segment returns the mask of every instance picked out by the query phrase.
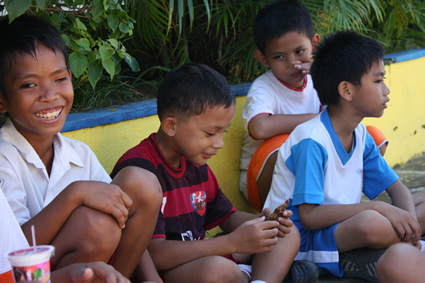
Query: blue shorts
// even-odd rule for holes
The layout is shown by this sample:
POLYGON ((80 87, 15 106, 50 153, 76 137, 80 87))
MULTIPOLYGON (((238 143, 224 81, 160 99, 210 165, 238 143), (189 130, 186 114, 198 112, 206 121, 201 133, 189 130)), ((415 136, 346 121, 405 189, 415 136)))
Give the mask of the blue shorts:
POLYGON ((343 269, 339 262, 339 253, 338 251, 334 233, 336 227, 339 223, 324 229, 316 230, 308 230, 304 229, 299 221, 294 222, 300 232, 301 240, 300 249, 295 259, 296 260, 308 260, 316 263, 319 267, 320 273, 323 274, 330 273, 335 276, 342 277, 343 275, 343 269))

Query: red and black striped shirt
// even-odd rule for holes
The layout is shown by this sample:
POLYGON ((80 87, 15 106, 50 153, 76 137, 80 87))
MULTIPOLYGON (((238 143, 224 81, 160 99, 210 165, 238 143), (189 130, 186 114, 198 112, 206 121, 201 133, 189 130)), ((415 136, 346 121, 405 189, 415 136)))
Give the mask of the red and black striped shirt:
POLYGON ((183 156, 180 162, 180 168, 175 168, 169 164, 161 152, 154 138, 154 133, 136 146, 127 151, 120 159, 115 166, 111 174, 112 179, 122 168, 129 166, 137 166, 150 171, 156 175, 162 187, 163 193, 163 201, 154 233, 153 238, 164 238, 172 240, 199 240, 204 238, 206 230, 212 229, 223 222, 236 210, 221 190, 217 181, 211 169, 206 165, 199 166, 189 161, 183 156))

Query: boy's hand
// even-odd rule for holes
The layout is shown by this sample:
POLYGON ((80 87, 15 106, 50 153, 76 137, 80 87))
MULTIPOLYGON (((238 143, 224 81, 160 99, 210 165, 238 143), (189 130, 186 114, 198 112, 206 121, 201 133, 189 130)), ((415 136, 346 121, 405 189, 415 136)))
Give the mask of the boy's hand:
POLYGON ((253 219, 245 222, 227 236, 231 237, 231 242, 235 247, 235 252, 240 253, 254 254, 259 253, 268 252, 272 250, 273 246, 277 244, 278 240, 277 236, 279 231, 278 230, 279 223, 276 221, 265 221, 265 217, 263 215, 262 217, 253 219))
POLYGON ((267 216, 271 214, 273 211, 272 209, 268 208, 264 208, 260 215, 260 217, 265 216, 267 219, 267 216))
MULTIPOLYGON (((282 238, 286 236, 286 234, 290 234, 290 228, 288 228, 293 226, 293 222, 289 219, 293 214, 294 213, 290 210, 285 210, 284 212, 283 210, 283 215, 277 219, 278 224, 279 222, 278 229, 279 231, 277 236, 282 238)), ((262 211, 261 216, 266 216, 266 217, 272 213, 272 211, 270 208, 266 208, 262 211)))
POLYGON ((119 226, 123 229, 127 220, 132 201, 127 194, 120 189, 117 185, 94 181, 83 181, 79 182, 74 182, 81 186, 81 190, 83 190, 83 196, 81 200, 81 204, 86 206, 111 215, 117 220, 119 226))
POLYGON ((298 70, 302 70, 302 73, 306 75, 309 74, 310 74, 310 70, 312 63, 312 61, 309 62, 307 62, 293 65, 295 66, 293 67, 298 70))
POLYGON ((288 219, 293 215, 293 212, 290 210, 286 210, 283 212, 283 216, 278 218, 278 221, 280 225, 278 227, 279 231, 278 236, 282 238, 286 236, 286 234, 289 234, 291 230, 290 229, 293 225, 293 224, 292 220, 288 219))
POLYGON ((91 262, 93 263, 81 264, 74 264, 68 267, 69 271, 67 273, 71 282, 76 283, 90 283, 95 282, 118 283, 120 282, 125 283, 131 282, 116 270, 113 267, 102 262, 91 262))
POLYGON ((402 242, 410 243, 415 245, 420 239, 421 235, 421 229, 419 224, 412 214, 400 208, 391 205, 387 206, 392 210, 387 212, 384 215, 388 218, 395 230, 398 236, 402 242))

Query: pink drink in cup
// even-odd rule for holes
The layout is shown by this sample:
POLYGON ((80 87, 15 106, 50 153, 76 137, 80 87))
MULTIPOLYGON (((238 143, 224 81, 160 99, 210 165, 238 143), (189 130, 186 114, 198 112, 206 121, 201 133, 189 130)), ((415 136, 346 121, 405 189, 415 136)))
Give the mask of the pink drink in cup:
POLYGON ((54 247, 49 245, 44 245, 40 246, 37 246, 11 252, 6 255, 12 267, 13 275, 14 273, 15 282, 24 281, 50 282, 50 257, 54 255, 54 247))

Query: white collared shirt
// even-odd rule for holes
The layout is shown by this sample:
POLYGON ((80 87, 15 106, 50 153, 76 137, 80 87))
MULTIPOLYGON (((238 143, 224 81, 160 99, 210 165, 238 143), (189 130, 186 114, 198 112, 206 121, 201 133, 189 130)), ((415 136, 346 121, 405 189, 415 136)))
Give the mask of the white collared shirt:
POLYGON ((85 144, 79 141, 64 137, 59 133, 54 136, 54 157, 50 177, 45 166, 33 148, 29 143, 16 129, 10 119, 9 119, 0 130, 0 187, 3 191, 20 225, 22 225, 39 212, 46 206, 65 188, 72 182, 85 180, 110 182, 111 180, 91 149, 85 144))
POLYGON ((13 251, 29 247, 28 243, 10 208, 6 199, 2 191, 0 189, 0 240, 0 275, 10 270, 11 268, 10 264, 7 259, 6 254, 13 251))

